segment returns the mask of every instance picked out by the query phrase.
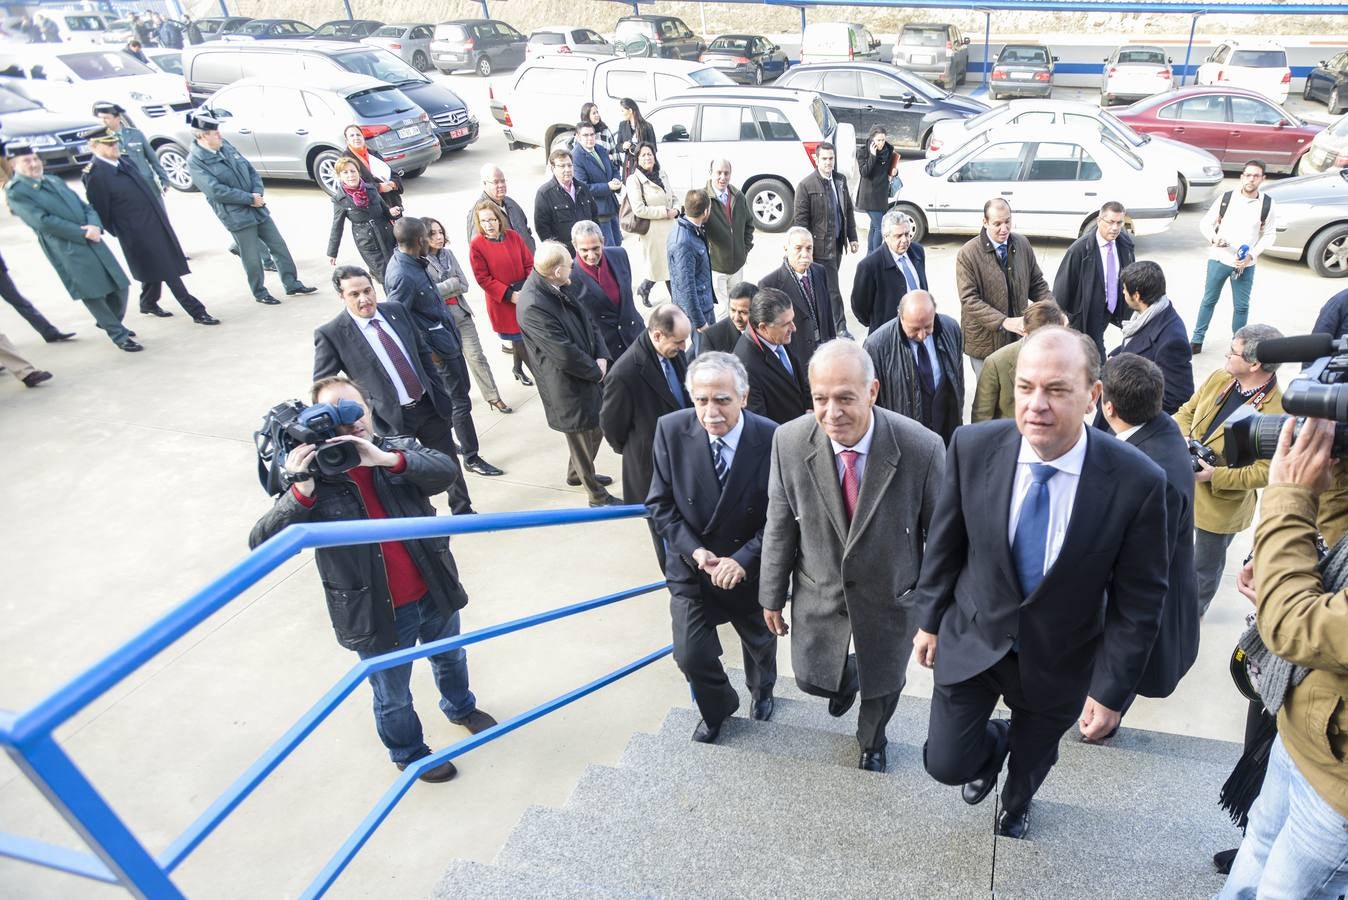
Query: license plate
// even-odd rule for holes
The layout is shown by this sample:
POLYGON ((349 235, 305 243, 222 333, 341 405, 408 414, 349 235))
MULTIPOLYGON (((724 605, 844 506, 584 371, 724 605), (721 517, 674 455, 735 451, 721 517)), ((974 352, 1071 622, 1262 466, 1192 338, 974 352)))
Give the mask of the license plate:
POLYGON ((929 54, 914 54, 910 57, 910 61, 912 64, 923 65, 931 65, 934 61, 934 57, 929 54))
POLYGON ((449 135, 450 139, 457 139, 466 136, 470 133, 470 127, 463 127, 451 130, 449 135))
POLYGON ((420 133, 420 127, 415 125, 402 128, 397 131, 398 138, 408 138, 416 136, 420 133))
POLYGON ((1012 72, 1011 75, 1014 80, 1031 80, 1033 76, 1033 73, 1023 72, 1012 72))

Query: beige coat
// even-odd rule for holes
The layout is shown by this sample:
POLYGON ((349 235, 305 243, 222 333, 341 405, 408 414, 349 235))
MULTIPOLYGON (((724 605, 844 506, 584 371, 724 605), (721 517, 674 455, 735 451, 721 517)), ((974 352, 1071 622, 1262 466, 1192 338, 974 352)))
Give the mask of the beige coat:
POLYGON ((669 280, 667 241, 675 220, 668 216, 668 211, 674 208, 672 197, 661 184, 650 179, 641 171, 634 171, 625 182, 625 193, 636 216, 650 220, 649 232, 639 237, 644 253, 645 269, 636 273, 644 280, 663 282, 669 280))

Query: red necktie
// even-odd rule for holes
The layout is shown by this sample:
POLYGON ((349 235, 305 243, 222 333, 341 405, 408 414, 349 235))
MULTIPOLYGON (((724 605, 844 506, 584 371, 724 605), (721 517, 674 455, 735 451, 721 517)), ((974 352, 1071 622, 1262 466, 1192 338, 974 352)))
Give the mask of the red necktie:
POLYGON ((855 512, 859 493, 859 482, 856 464, 860 454, 854 450, 843 450, 840 454, 843 460, 844 468, 842 479, 842 490, 845 510, 850 524, 855 512))
POLYGON ((724 205, 728 221, 733 223, 732 206, 731 196, 727 191, 724 205))
POLYGON ((378 319, 372 318, 369 323, 374 329, 394 368, 402 382, 407 394, 414 402, 420 399, 424 395, 425 389, 407 357, 392 336, 383 330, 378 319))

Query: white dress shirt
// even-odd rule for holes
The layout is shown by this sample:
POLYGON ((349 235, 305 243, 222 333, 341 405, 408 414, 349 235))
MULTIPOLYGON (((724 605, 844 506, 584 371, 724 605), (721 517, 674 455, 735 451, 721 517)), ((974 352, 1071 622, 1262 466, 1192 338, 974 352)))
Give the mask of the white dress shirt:
POLYGON ((1236 188, 1224 216, 1218 221, 1223 192, 1218 195, 1200 223, 1200 232, 1210 243, 1221 237, 1228 243, 1226 247, 1211 246, 1208 258, 1229 266, 1236 266, 1238 248, 1243 245, 1249 245, 1248 257, 1252 266, 1257 261, 1257 257, 1271 245, 1276 235, 1277 203, 1271 203, 1269 215, 1261 230, 1260 221, 1264 196, 1261 190, 1252 200, 1247 198, 1236 188))
POLYGON ((1127 441, 1130 437, 1141 429, 1144 425, 1136 425, 1124 430, 1123 432, 1119 432, 1116 436, 1120 441, 1127 441))
POLYGON ((413 402, 413 398, 408 394, 402 378, 397 371, 383 345, 376 331, 369 323, 374 320, 378 320, 383 331, 388 334, 402 351, 415 370, 415 365, 412 361, 412 357, 392 326, 378 310, 368 319, 354 315, 348 309, 348 313, 382 365, 388 378, 397 392, 400 405, 406 405, 413 402))
POLYGON ((868 427, 861 439, 854 446, 848 447, 830 439, 830 443, 835 457, 835 465, 840 484, 844 476, 845 470, 845 464, 841 455, 844 450, 852 450, 858 453, 855 465, 859 489, 862 480, 872 441, 875 428, 875 415, 872 409, 868 427))
MULTIPOLYGON (((744 424, 743 411, 735 426, 723 436, 717 437, 708 433, 709 447, 711 442, 719 439, 722 443, 721 455, 728 474, 732 466, 737 447, 743 432, 744 424)), ((715 451, 713 450, 713 459, 715 451)))
POLYGON ((1010 515, 1008 527, 1008 541, 1014 540, 1021 509, 1033 479, 1031 472, 1031 464, 1044 463, 1059 470, 1047 483, 1050 498, 1049 531, 1045 544, 1044 572, 1048 571, 1055 562, 1062 547, 1070 521, 1087 447, 1087 431, 1083 424, 1079 439, 1073 447, 1057 459, 1050 461, 1041 460, 1026 439, 1022 436, 1011 498, 1010 515))

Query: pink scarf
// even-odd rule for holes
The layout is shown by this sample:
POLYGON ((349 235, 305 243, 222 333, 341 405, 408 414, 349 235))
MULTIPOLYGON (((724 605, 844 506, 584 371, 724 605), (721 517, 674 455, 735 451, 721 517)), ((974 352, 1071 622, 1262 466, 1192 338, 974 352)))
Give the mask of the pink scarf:
POLYGON ((363 209, 369 207, 369 197, 364 183, 363 182, 356 188, 349 188, 343 182, 342 187, 344 191, 352 200, 356 206, 363 209))

